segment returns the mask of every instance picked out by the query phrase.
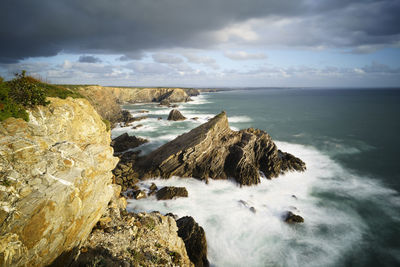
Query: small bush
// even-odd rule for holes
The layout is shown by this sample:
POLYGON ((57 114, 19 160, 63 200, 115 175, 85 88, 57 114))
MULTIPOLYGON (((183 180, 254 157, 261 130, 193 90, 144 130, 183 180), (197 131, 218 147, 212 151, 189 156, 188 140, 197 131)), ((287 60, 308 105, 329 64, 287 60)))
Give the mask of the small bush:
POLYGON ((26 77, 26 72, 22 70, 21 74, 16 74, 14 79, 9 82, 9 86, 11 90, 9 92, 9 97, 19 104, 25 107, 34 107, 38 105, 45 105, 49 104, 49 101, 46 101, 46 95, 44 90, 38 86, 36 81, 30 77, 26 77))
POLYGON ((28 122, 29 117, 28 114, 23 106, 17 103, 11 98, 9 96, 10 89, 7 85, 7 84, 2 82, 3 80, 0 76, 0 121, 2 121, 10 117, 21 118, 28 122))

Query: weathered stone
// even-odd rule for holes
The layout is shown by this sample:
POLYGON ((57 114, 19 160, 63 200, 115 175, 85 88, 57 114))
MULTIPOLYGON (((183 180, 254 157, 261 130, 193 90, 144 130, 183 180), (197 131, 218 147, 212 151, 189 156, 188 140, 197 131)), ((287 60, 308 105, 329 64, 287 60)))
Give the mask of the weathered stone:
POLYGON ((150 191, 156 191, 158 189, 155 183, 152 183, 149 188, 150 191))
POLYGON ((29 111, 29 123, 20 119, 10 118, 0 123, 0 168, 11 182, 8 186, 0 186, 0 192, 7 192, 7 199, 1 203, 1 209, 7 212, 6 216, 0 227, 0 266, 46 266, 62 253, 80 246, 104 212, 113 194, 111 171, 119 160, 113 157, 110 145, 110 134, 101 118, 87 100, 66 98, 68 99, 49 98, 51 104, 45 107, 41 106, 29 111))
POLYGON ((299 159, 287 153, 279 152, 271 137, 264 131, 251 128, 239 131, 234 131, 229 128, 227 115, 223 112, 207 122, 167 143, 146 156, 135 159, 134 169, 140 179, 156 177, 168 178, 172 176, 187 177, 192 177, 207 181, 209 178, 216 179, 226 179, 231 176, 241 185, 259 184, 260 180, 259 170, 263 172, 266 178, 273 178, 286 171, 295 170, 301 171, 305 170, 305 164, 299 159))
POLYGON ((188 193, 185 187, 178 187, 170 186, 166 186, 157 191, 156 196, 158 201, 159 200, 167 200, 179 197, 188 197, 188 193))
POLYGON ((135 148, 143 144, 148 142, 148 140, 139 137, 133 136, 129 136, 128 133, 125 133, 121 135, 112 140, 111 145, 114 148, 114 152, 118 153, 130 149, 135 148))
POLYGON ((304 221, 303 217, 300 216, 295 214, 290 211, 287 211, 283 216, 284 221, 288 223, 303 223, 304 221))
POLYGON ((140 124, 133 126, 132 129, 137 129, 143 127, 143 124, 140 124))
POLYGON ((206 236, 203 228, 196 223, 192 217, 187 216, 181 218, 176 221, 178 228, 178 234, 183 240, 185 244, 188 255, 190 259, 195 265, 197 267, 205 267, 210 265, 207 258, 207 247, 206 236))
POLYGON ((185 117, 181 114, 179 110, 175 109, 174 109, 172 110, 171 110, 167 119, 168 120, 177 121, 181 120, 185 120, 187 118, 185 117))

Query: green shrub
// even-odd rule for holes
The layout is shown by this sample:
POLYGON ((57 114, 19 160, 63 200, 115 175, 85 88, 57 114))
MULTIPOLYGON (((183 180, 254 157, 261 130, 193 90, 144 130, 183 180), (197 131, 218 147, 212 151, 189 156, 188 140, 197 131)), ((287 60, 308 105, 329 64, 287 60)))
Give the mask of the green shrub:
POLYGON ((34 107, 38 105, 45 105, 49 104, 49 101, 46 101, 46 96, 45 92, 42 88, 38 86, 34 79, 26 76, 26 71, 22 71, 21 74, 16 74, 14 79, 9 82, 9 86, 11 90, 9 92, 9 97, 19 104, 25 107, 34 107))
POLYGON ((2 82, 3 80, 0 76, 0 121, 2 121, 10 117, 21 118, 25 120, 26 121, 28 121, 29 117, 27 112, 26 111, 23 106, 17 103, 11 98, 9 96, 10 89, 7 85, 7 84, 2 82))

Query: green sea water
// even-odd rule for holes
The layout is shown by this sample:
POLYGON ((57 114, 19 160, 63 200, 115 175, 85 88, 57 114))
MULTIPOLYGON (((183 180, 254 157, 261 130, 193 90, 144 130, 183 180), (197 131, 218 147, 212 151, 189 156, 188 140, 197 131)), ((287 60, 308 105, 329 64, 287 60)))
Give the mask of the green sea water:
POLYGON ((198 117, 197 121, 172 122, 166 121, 169 109, 150 104, 124 106, 134 113, 142 108, 149 111, 148 118, 141 122, 144 126, 134 131, 128 127, 113 129, 113 137, 127 131, 131 134, 149 138, 151 142, 141 148, 145 153, 195 127, 223 110, 227 112, 231 128, 238 129, 252 127, 266 130, 281 148, 305 160, 308 170, 303 174, 292 173, 271 181, 266 180, 256 187, 240 188, 226 181, 217 181, 206 185, 194 180, 174 179, 155 183, 187 186, 190 199, 164 203, 150 199, 130 202, 130 208, 135 211, 149 211, 174 212, 181 216, 191 215, 205 228, 208 239, 210 263, 215 266, 398 266, 400 262, 400 176, 399 172, 400 90, 386 89, 269 89, 237 90, 203 94, 190 103, 180 105, 181 112, 189 118, 198 117), (281 221, 281 213, 291 209, 305 218, 305 224, 297 226, 289 226, 281 221), (242 199, 257 208, 257 215, 247 214, 247 210, 236 203, 242 199))

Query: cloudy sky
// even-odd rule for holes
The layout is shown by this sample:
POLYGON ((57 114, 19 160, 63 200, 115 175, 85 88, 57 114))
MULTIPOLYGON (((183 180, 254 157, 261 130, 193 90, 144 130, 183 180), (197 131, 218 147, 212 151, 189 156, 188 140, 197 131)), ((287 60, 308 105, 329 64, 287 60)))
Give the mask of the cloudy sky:
POLYGON ((68 83, 114 85, 211 87, 276 86, 326 86, 333 87, 382 86, 387 87, 400 86, 400 0, 206 0, 108 0, 1 0, 0 5, 0 75, 9 79, 15 72, 24 69, 33 75, 54 83, 68 83))

